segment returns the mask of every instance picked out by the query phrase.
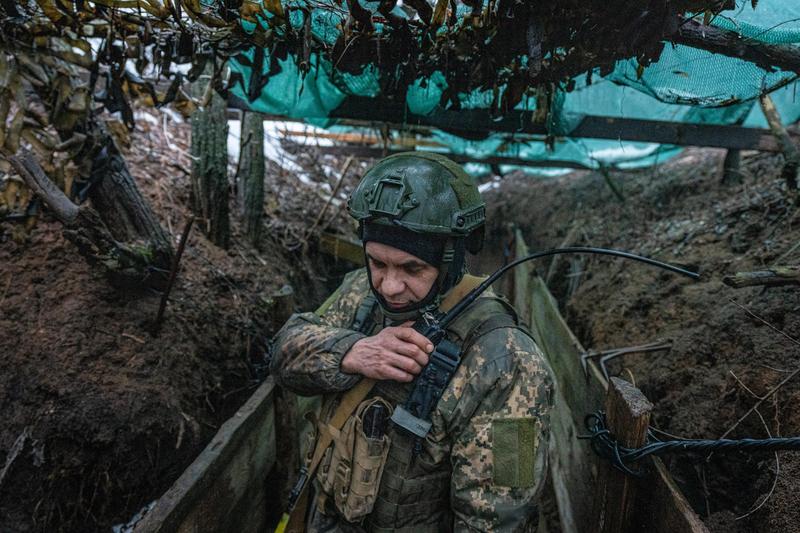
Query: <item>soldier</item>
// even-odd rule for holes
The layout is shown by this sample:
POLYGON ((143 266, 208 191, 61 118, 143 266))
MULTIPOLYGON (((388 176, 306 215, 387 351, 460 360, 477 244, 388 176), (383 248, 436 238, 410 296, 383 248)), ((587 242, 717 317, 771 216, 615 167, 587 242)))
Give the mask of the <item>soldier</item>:
POLYGON ((294 314, 277 335, 271 369, 280 384, 301 395, 325 395, 318 428, 331 434, 334 444, 327 450, 316 473, 315 496, 311 502, 306 525, 308 531, 382 532, 517 531, 536 525, 537 500, 547 473, 548 414, 552 396, 551 373, 536 343, 518 323, 513 307, 487 290, 447 328, 447 338, 461 348, 461 362, 431 414, 431 428, 423 440, 387 421, 393 409, 404 404, 416 377, 428 363, 433 346, 428 339, 409 326, 420 316, 447 304, 475 285, 475 278, 465 273, 465 252, 476 253, 482 245, 485 208, 475 184, 459 165, 440 155, 412 152, 386 157, 368 171, 348 201, 349 213, 357 220, 368 267, 348 274, 340 287, 316 313, 294 314), (378 381, 341 430, 326 426, 344 393, 367 377, 378 381))

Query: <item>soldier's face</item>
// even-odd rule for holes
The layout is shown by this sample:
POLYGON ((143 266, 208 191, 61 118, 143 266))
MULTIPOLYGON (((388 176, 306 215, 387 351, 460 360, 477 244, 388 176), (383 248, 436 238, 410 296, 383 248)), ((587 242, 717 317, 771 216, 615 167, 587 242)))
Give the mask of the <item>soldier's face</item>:
POLYGON ((439 272, 437 268, 411 254, 385 244, 369 241, 365 247, 368 260, 368 266, 374 288, 385 300, 390 307, 396 309, 401 309, 424 299, 437 279, 439 272))

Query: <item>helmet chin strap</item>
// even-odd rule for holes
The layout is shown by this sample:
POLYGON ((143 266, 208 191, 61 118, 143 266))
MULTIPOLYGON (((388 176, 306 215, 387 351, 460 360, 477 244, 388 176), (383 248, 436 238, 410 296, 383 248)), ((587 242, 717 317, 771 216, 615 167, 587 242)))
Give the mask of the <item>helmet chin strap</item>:
POLYGON ((443 295, 455 286, 462 278, 464 274, 464 255, 465 251, 463 239, 459 242, 453 238, 449 238, 445 245, 437 279, 431 287, 427 295, 421 300, 399 309, 391 308, 381 294, 375 289, 372 279, 366 252, 366 248, 364 248, 366 267, 370 289, 378 302, 384 315, 394 322, 414 319, 429 311, 433 311, 437 309, 443 295))

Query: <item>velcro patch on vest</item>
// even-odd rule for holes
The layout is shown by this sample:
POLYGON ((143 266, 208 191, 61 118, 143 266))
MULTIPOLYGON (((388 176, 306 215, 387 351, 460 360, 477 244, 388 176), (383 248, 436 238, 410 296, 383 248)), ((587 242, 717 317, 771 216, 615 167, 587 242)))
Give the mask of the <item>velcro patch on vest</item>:
POLYGON ((535 452, 538 442, 536 419, 531 417, 524 418, 509 418, 495 419, 492 423, 493 483, 498 486, 503 486, 515 488, 528 488, 534 485, 535 452))

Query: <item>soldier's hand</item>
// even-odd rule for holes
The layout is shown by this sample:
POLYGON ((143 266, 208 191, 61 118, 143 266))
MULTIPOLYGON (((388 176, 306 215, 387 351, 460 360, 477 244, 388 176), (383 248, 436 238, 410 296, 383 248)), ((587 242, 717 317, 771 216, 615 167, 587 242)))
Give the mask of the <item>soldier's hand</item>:
POLYGON ((392 380, 402 382, 410 382, 422 369, 428 363, 429 353, 433 351, 433 346, 429 339, 410 327, 412 321, 399 326, 385 328, 375 335, 358 340, 345 355, 341 363, 341 370, 346 373, 359 374, 369 378, 381 380, 392 380))

